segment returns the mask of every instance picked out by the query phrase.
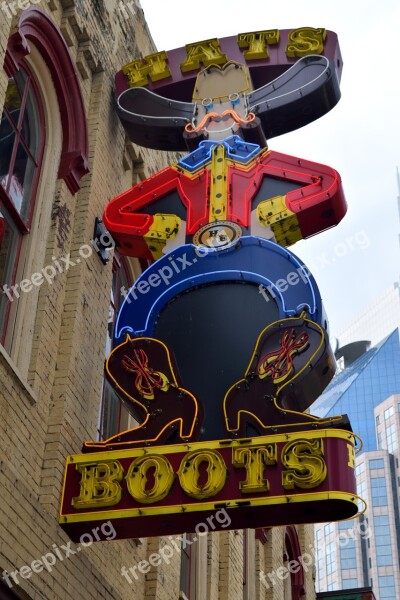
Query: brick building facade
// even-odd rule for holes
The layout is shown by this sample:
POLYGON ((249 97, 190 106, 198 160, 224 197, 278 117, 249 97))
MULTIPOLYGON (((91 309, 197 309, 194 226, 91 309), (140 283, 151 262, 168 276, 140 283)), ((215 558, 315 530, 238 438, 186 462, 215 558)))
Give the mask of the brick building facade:
MULTIPOLYGON (((103 366, 107 340, 107 326, 119 297, 121 268, 130 284, 143 268, 137 260, 124 261, 115 256, 104 266, 92 246, 95 218, 101 216, 107 201, 140 179, 149 176, 176 158, 169 155, 140 148, 128 143, 113 108, 113 78, 116 71, 134 57, 150 54, 155 49, 140 7, 111 0, 43 0, 39 2, 3 2, 0 12, 0 54, 3 67, 0 71, 0 286, 0 400, 1 404, 0 515, 0 598, 62 599, 67 598, 173 600, 187 596, 192 600, 262 600, 315 599, 312 557, 291 572, 284 566, 301 555, 312 554, 312 528, 233 531, 206 535, 191 544, 179 541, 168 559, 134 574, 128 570, 172 542, 168 539, 151 538, 90 544, 72 545, 57 523, 65 457, 80 451, 82 443, 124 425, 125 416, 109 417, 117 408, 104 393, 103 366), (116 302, 109 304, 113 280, 116 302)), ((112 527, 97 534, 112 539, 112 527)))

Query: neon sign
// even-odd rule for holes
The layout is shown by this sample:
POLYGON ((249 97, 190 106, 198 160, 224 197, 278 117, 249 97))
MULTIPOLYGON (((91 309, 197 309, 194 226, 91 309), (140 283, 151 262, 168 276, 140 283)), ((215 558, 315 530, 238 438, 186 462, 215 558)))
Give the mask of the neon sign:
POLYGON ((112 520, 118 538, 156 536, 161 529, 165 535, 191 530, 196 523, 224 508, 232 521, 231 528, 270 526, 291 523, 309 523, 322 520, 332 513, 338 518, 345 519, 357 513, 357 499, 354 488, 354 436, 349 432, 333 429, 328 431, 294 433, 259 437, 253 440, 226 440, 215 442, 203 442, 186 445, 155 446, 151 448, 124 450, 68 457, 66 471, 66 483, 62 500, 60 522, 72 539, 78 541, 81 534, 89 526, 112 520), (341 463, 340 477, 336 466, 341 463))
POLYGON ((167 52, 159 52, 131 62, 116 75, 117 113, 131 141, 148 148, 189 151, 180 160, 109 201, 103 219, 121 254, 142 258, 151 263, 129 290, 116 320, 113 349, 106 361, 104 374, 138 424, 105 440, 84 442, 82 454, 67 458, 60 524, 76 540, 88 523, 112 519, 120 538, 194 531, 198 518, 210 518, 215 510, 226 509, 233 529, 350 518, 358 513, 353 455, 356 440, 346 415, 321 419, 306 412, 335 374, 335 362, 327 331, 327 321, 318 287, 307 267, 287 247, 340 223, 347 209, 339 173, 330 167, 270 150, 265 140, 304 126, 330 111, 340 99, 341 56, 335 33, 323 29, 303 28, 294 30, 265 30, 198 42, 167 52))

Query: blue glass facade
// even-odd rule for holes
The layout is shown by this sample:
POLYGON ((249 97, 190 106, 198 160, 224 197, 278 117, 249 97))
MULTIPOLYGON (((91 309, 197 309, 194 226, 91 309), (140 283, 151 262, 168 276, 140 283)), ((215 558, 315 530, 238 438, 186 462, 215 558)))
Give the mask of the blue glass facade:
POLYGON ((368 351, 336 376, 320 397, 311 407, 311 414, 321 417, 347 414, 350 420, 354 432, 362 438, 364 444, 363 451, 377 450, 374 422, 374 408, 391 395, 400 393, 400 353, 399 332, 396 330, 376 346, 368 351))

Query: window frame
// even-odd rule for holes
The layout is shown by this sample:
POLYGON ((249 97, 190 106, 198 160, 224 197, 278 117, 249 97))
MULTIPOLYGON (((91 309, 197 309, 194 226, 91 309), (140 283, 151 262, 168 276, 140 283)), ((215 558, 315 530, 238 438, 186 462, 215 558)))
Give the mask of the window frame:
POLYGON ((387 482, 385 476, 373 477, 371 476, 370 480, 371 492, 371 503, 372 507, 387 507, 389 502, 388 493, 387 482), (384 489, 384 494, 378 492, 383 491, 384 489), (379 482, 380 483, 374 483, 379 482))
MULTIPOLYGON (((292 561, 301 562, 302 551, 296 527, 292 525, 291 526, 287 526, 284 535, 284 553, 283 560, 288 564, 292 561)), ((304 570, 302 564, 299 569, 290 573, 290 577, 288 583, 290 585, 291 599, 294 600, 299 600, 306 592, 304 570)))
POLYGON ((184 594, 187 598, 187 600, 190 600, 192 596, 192 587, 193 583, 192 578, 193 558, 193 549, 192 545, 194 542, 194 533, 184 533, 181 537, 182 541, 181 548, 181 555, 179 579, 180 598, 184 594))
MULTIPOLYGON (((26 219, 22 218, 8 192, 6 188, 0 182, 0 212, 3 206, 19 234, 10 281, 1 285, 15 286, 17 273, 20 266, 21 252, 24 237, 30 234, 33 217, 37 200, 37 194, 42 170, 46 144, 46 137, 45 115, 42 96, 34 74, 26 60, 21 60, 15 73, 11 73, 4 67, 9 80, 15 77, 18 72, 22 71, 27 79, 21 100, 21 108, 17 125, 4 104, 1 115, 5 113, 15 134, 9 169, 9 174, 14 172, 16 158, 18 147, 22 139, 22 145, 29 159, 34 160, 36 167, 30 192, 29 209, 26 219), (22 134, 22 127, 27 105, 30 89, 32 89, 39 118, 39 126, 41 137, 36 160, 33 156, 26 144, 22 134)), ((4 321, 0 329, 0 345, 5 345, 10 323, 11 300, 9 300, 5 310, 4 321)))
POLYGON ((385 463, 384 458, 374 458, 368 460, 369 470, 377 470, 384 469, 385 467, 385 463))
MULTIPOLYGON (((23 147, 29 158, 36 163, 36 171, 32 183, 31 195, 36 201, 36 197, 43 161, 46 139, 46 133, 44 109, 40 92, 39 87, 31 70, 24 59, 19 65, 18 71, 8 78, 13 79, 20 70, 26 75, 27 79, 21 103, 20 113, 17 125, 4 104, 3 109, 16 134, 13 144, 13 149, 10 162, 9 172, 14 173, 18 144, 22 142, 23 147), (27 105, 30 88, 32 88, 35 99, 39 117, 39 124, 41 136, 37 159, 33 156, 22 135, 22 127, 27 105)), ((34 211, 35 201, 30 202, 29 210, 26 220, 22 218, 4 186, 0 183, 0 202, 5 204, 6 208, 17 225, 19 230, 22 234, 26 234, 30 232, 34 211)))

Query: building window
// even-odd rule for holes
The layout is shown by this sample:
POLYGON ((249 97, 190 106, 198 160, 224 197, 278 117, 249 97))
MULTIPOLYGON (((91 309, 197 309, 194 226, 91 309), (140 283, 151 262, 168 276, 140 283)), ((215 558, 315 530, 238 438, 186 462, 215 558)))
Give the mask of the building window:
POLYGON ((319 552, 317 558, 317 581, 321 581, 323 577, 323 558, 321 554, 321 552, 319 552))
POLYGON ((191 586, 192 582, 191 574, 193 561, 192 550, 192 545, 195 541, 193 538, 193 534, 184 534, 181 537, 182 541, 181 552, 180 579, 180 597, 185 597, 181 595, 184 594, 187 598, 189 600, 191 599, 191 586))
POLYGON ((358 583, 357 578, 343 578, 342 581, 342 589, 346 590, 347 589, 351 589, 356 588, 358 587, 358 583))
POLYGON ((332 542, 326 545, 326 571, 327 575, 329 575, 333 574, 336 570, 336 561, 335 546, 335 542, 332 542))
MULTIPOLYGON (((367 488, 366 481, 364 480, 362 481, 357 481, 357 492, 358 496, 362 499, 366 499, 367 488)), ((364 508, 364 501, 359 499, 357 502, 358 502, 358 507, 361 512, 364 508)))
POLYGON ((387 448, 389 452, 393 452, 397 450, 397 446, 396 425, 392 424, 387 428, 386 433, 387 448))
POLYGON ((37 86, 26 65, 23 65, 14 76, 9 78, 4 107, 0 122, 0 280, 2 287, 0 298, 0 342, 4 344, 13 293, 7 291, 14 285, 19 261, 23 236, 29 233, 34 209, 36 193, 43 156, 45 138, 44 117, 37 86))
POLYGON ((395 585, 394 576, 378 576, 379 596, 380 600, 392 600, 396 597, 395 594, 395 585))
POLYGON ((384 459, 372 459, 370 460, 369 461, 369 468, 372 469, 383 469, 384 467, 384 459))
MULTIPOLYGON (((103 382, 102 398, 98 429, 98 436, 100 440, 105 440, 128 427, 129 413, 113 388, 105 378, 103 382)), ((130 287, 131 283, 128 269, 125 260, 117 254, 114 256, 113 269, 113 278, 110 299, 106 346, 105 353, 106 357, 110 354, 113 346, 113 339, 114 327, 117 316, 125 296, 130 287)))
POLYGON ((391 417, 394 413, 393 405, 384 411, 384 416, 385 420, 391 417))
POLYGON ((377 437, 377 449, 380 450, 382 449, 382 433, 380 432, 378 432, 377 437))
POLYGON ((371 477, 371 489, 372 505, 376 507, 377 506, 387 506, 387 497, 386 482, 384 477, 371 477))
POLYGON ((393 564, 393 559, 391 549, 390 547, 380 547, 380 548, 376 550, 380 552, 381 553, 377 555, 376 560, 376 564, 378 567, 385 566, 392 566, 393 564))
POLYGON ((356 477, 360 476, 365 470, 365 462, 361 462, 356 466, 355 471, 356 477))
POLYGON ((324 535, 327 536, 335 531, 335 527, 333 522, 326 524, 324 528, 324 535))
POLYGON ((350 569, 354 569, 357 567, 356 558, 356 554, 355 543, 354 539, 348 539, 347 542, 346 547, 340 547, 340 564, 341 570, 350 569))
POLYGON ((376 419, 376 425, 378 426, 380 423, 380 416, 379 414, 377 415, 375 421, 376 419))
POLYGON ((376 562, 377 566, 389 566, 393 565, 392 551, 391 546, 391 538, 389 516, 387 515, 378 515, 374 517, 374 540, 376 548, 376 562))

